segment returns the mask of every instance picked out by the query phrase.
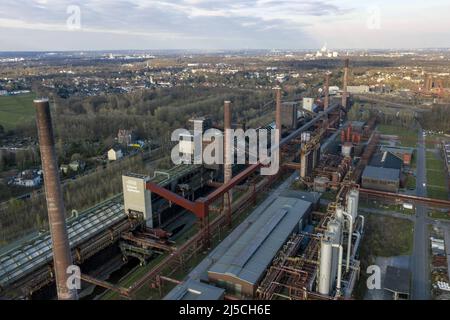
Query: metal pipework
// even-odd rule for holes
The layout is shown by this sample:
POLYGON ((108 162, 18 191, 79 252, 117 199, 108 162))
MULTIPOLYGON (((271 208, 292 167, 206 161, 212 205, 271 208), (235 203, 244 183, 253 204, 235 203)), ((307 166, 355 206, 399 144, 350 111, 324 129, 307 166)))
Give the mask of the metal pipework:
POLYGON ((364 232, 365 217, 361 215, 360 215, 356 218, 360 217, 358 218, 361 218, 361 234, 365 233, 364 232))
POLYGON ((325 75, 325 79, 324 94, 325 95, 324 100, 324 110, 327 110, 329 106, 329 86, 330 74, 328 71, 325 75))
POLYGON ((343 253, 343 249, 342 245, 336 244, 332 244, 332 247, 340 249, 339 250, 338 271, 337 277, 336 292, 336 297, 340 297, 341 293, 341 288, 342 270, 342 265, 343 253))
MULTIPOLYGON (((229 140, 230 136, 227 131, 231 130, 231 101, 224 101, 224 128, 225 132, 224 137, 224 152, 225 156, 224 171, 224 184, 227 184, 232 178, 232 145, 234 141, 229 140)), ((226 193, 224 195, 224 213, 228 215, 228 224, 231 225, 231 219, 230 212, 232 200, 232 188, 226 193)))
POLYGON ((68 277, 67 268, 73 264, 66 225, 66 212, 63 200, 63 195, 59 177, 59 173, 56 154, 49 102, 48 99, 37 99, 33 101, 36 109, 36 115, 42 166, 43 171, 50 231, 52 240, 54 266, 57 294, 59 300, 76 300, 78 297, 76 290, 68 288, 67 283, 68 277))
POLYGON ((347 249, 346 266, 346 272, 349 272, 350 265, 351 249, 351 245, 353 229, 353 220, 352 216, 344 211, 341 213, 347 218, 349 222, 348 239, 347 249))
POLYGON ((347 105, 348 88, 348 83, 349 65, 349 59, 345 59, 344 66, 344 75, 343 84, 342 103, 343 107, 346 107, 347 105))

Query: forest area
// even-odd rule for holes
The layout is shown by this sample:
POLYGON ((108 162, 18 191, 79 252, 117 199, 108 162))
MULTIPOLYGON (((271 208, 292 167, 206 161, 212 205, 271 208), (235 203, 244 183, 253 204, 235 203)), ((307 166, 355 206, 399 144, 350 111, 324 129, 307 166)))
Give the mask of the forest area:
POLYGON ((434 105, 430 111, 423 113, 423 116, 419 120, 419 121, 424 129, 434 131, 441 131, 446 134, 450 134, 450 105, 434 105))
POLYGON ((450 105, 433 105, 431 109, 423 110, 423 112, 416 112, 404 109, 400 110, 367 104, 363 105, 359 102, 355 102, 348 114, 348 119, 354 121, 358 120, 367 121, 373 116, 377 116, 380 124, 389 125, 398 125, 404 128, 413 128, 418 120, 423 129, 446 134, 450 134, 450 105))
MULTIPOLYGON (((208 116, 220 128, 223 116, 223 100, 233 101, 233 123, 254 122, 258 119, 264 119, 267 109, 264 105, 272 99, 270 91, 260 92, 253 90, 232 90, 225 88, 204 89, 200 90, 186 87, 179 88, 148 90, 131 94, 99 96, 84 98, 57 99, 52 103, 57 149, 60 164, 72 160, 74 155, 85 159, 103 154, 113 143, 119 129, 134 130, 140 138, 162 144, 170 139, 170 133, 177 128, 190 128, 189 119, 198 116, 208 116)), ((68 215, 73 210, 82 211, 122 191, 121 174, 127 172, 146 173, 141 153, 114 163, 110 163, 106 168, 98 167, 97 171, 64 185, 64 198, 68 215)), ((47 221, 45 197, 41 194, 35 194, 30 199, 9 201, 0 208, 0 245, 3 245, 33 231, 47 227, 47 221)), ((5 166, 12 162, 39 161, 38 155, 19 155, 12 159, 11 155, 2 154, 2 162, 5 166)), ((24 135, 36 136, 34 122, 18 129, 24 135)))
POLYGON ((197 116, 208 116, 215 122, 220 123, 222 119, 223 101, 228 100, 233 102, 233 115, 236 121, 245 121, 261 115, 261 107, 271 98, 271 92, 250 90, 241 90, 222 88, 203 88, 178 87, 169 89, 163 89, 145 90, 129 94, 100 96, 84 98, 75 97, 65 100, 61 99, 55 100, 57 136, 64 141, 101 139, 105 140, 116 135, 119 128, 133 129, 141 137, 148 139, 161 137, 165 135, 169 136, 173 129, 186 127, 188 119, 197 116))
MULTIPOLYGON (((65 206, 68 218, 73 210, 80 212, 108 198, 121 193, 122 189, 122 174, 132 171, 136 173, 147 174, 141 154, 135 156, 126 158, 120 161, 111 163, 105 168, 100 167, 93 173, 80 178, 64 185, 63 189, 65 206)), ((47 228, 48 226, 45 194, 41 193, 32 195, 31 199, 21 200, 12 200, 0 208, 0 245, 4 245, 29 233, 47 228)))

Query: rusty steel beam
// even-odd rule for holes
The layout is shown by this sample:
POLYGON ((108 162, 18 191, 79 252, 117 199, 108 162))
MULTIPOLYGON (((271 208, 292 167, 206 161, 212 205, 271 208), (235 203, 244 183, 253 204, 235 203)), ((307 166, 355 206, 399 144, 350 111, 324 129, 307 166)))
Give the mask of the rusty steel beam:
POLYGON ((35 99, 34 104, 36 111, 36 115, 42 166, 44 178, 44 184, 46 196, 49 225, 52 241, 54 266, 57 294, 59 300, 75 300, 79 298, 75 289, 68 289, 67 282, 69 275, 67 272, 69 266, 73 264, 66 224, 66 211, 63 200, 63 195, 59 175, 59 170, 56 153, 54 137, 51 117, 49 99, 35 99))
POLYGON ((289 162, 288 163, 284 163, 283 166, 289 169, 296 170, 300 170, 302 165, 300 164, 302 163, 289 162))
POLYGON ((130 231, 130 233, 125 233, 121 235, 122 239, 132 242, 147 248, 149 248, 147 247, 159 249, 168 252, 172 252, 177 250, 178 249, 174 246, 167 244, 165 244, 152 240, 142 237, 137 236, 133 235, 130 231))
POLYGON ((234 177, 226 184, 222 185, 204 198, 199 199, 198 201, 204 203, 208 205, 215 201, 219 198, 225 193, 242 181, 262 166, 262 164, 258 162, 258 163, 251 165, 234 177))
POLYGON ((193 202, 184 198, 177 194, 156 184, 151 182, 147 182, 146 189, 162 197, 167 200, 176 204, 195 214, 200 218, 204 217, 199 215, 201 211, 201 206, 197 202, 193 202))
POLYGON ((129 290, 125 288, 114 285, 108 282, 97 279, 85 274, 81 274, 81 280, 82 280, 88 283, 113 291, 124 297, 129 297, 129 290))
POLYGON ((450 208, 450 201, 438 199, 422 197, 415 196, 388 192, 369 189, 361 188, 360 187, 359 191, 366 194, 381 197, 387 197, 391 198, 409 200, 415 202, 423 203, 427 204, 434 205, 441 207, 446 207, 450 208))

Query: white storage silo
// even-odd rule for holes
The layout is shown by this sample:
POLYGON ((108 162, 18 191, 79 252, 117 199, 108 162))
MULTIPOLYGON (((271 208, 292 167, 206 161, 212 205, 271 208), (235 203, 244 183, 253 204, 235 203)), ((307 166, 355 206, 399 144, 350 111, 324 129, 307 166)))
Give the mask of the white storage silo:
POLYGON ((320 257, 319 277, 318 290, 319 293, 325 295, 329 295, 331 290, 331 277, 332 255, 332 243, 330 240, 323 238, 321 242, 320 257))
POLYGON ((355 221, 355 220, 358 215, 359 192, 357 189, 356 189, 351 189, 347 195, 347 211, 352 217, 353 221, 355 221))

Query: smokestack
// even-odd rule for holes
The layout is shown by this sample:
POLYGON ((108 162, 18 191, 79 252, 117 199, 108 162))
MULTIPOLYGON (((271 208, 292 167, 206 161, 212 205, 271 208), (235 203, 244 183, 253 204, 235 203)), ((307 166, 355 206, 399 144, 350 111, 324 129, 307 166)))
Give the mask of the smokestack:
MULTIPOLYGON (((229 141, 226 133, 227 129, 231 129, 231 101, 224 101, 224 132, 225 130, 224 141, 225 148, 224 152, 225 154, 224 173, 224 183, 228 183, 232 178, 232 160, 231 158, 233 141, 229 141)), ((228 217, 228 223, 231 227, 232 220, 230 207, 232 202, 232 188, 228 193, 224 195, 224 212, 228 217)))
POLYGON ((281 88, 280 86, 276 86, 274 89, 276 92, 276 115, 275 119, 276 127, 279 131, 279 136, 281 140, 282 132, 281 113, 281 88))
POLYGON ((325 80, 324 95, 325 95, 324 100, 324 110, 327 110, 329 106, 329 84, 330 74, 327 72, 325 76, 325 80))
POLYGON ((342 105, 345 109, 347 106, 348 86, 348 82, 349 64, 349 58, 345 59, 344 72, 343 86, 342 101, 342 105))
POLYGON ((64 207, 62 190, 59 178, 59 173, 56 155, 53 131, 49 103, 48 99, 36 99, 34 103, 36 110, 37 124, 42 165, 47 204, 49 223, 52 240, 54 267, 58 300, 74 300, 78 299, 76 290, 72 290, 67 287, 67 278, 68 280, 67 268, 73 264, 66 225, 66 212, 64 207))

